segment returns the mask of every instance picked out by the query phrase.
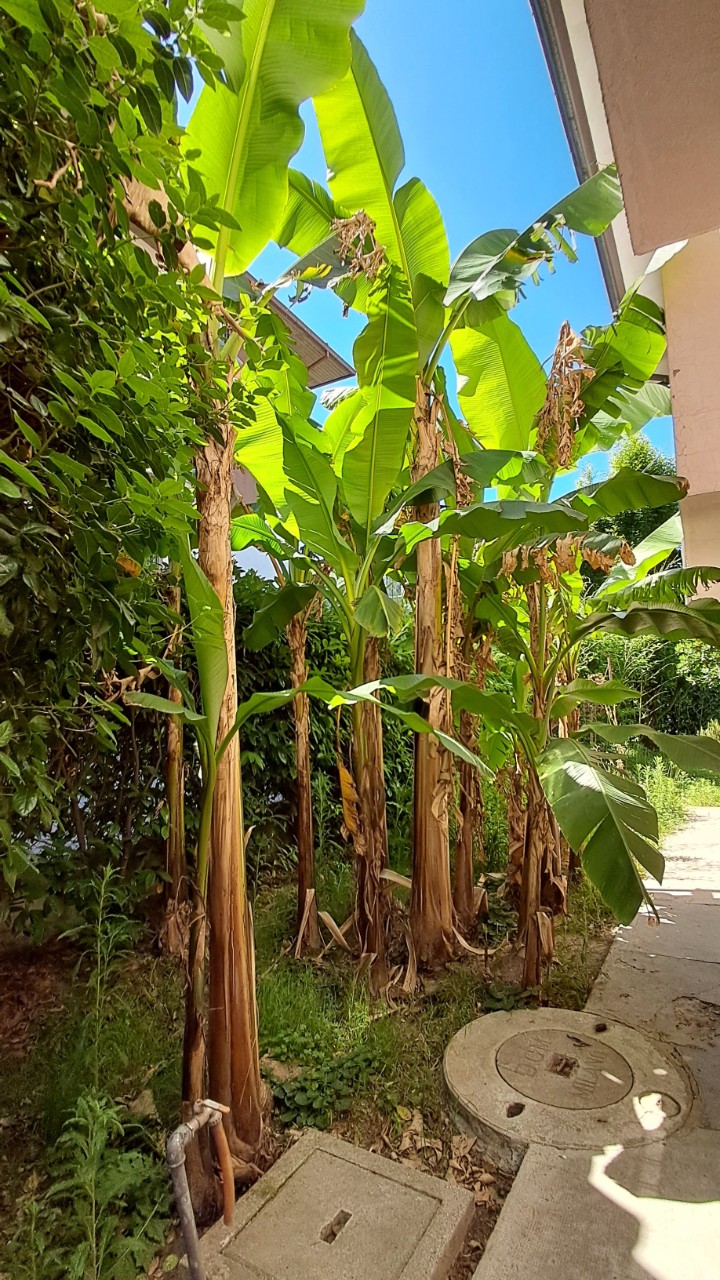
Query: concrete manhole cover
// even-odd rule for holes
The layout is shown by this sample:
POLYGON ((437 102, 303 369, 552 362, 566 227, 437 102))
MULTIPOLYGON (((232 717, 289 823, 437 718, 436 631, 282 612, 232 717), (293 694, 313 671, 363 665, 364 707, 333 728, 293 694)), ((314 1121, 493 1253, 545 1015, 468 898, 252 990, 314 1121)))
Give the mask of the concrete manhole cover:
POLYGON ((686 1122, 694 1098, 687 1075, 670 1050, 617 1021, 596 1013, 544 1009, 489 1014, 467 1025, 451 1041, 445 1053, 444 1072, 457 1123, 480 1138, 484 1153, 505 1171, 516 1172, 531 1142, 561 1149, 602 1149, 609 1144, 638 1145, 666 1138, 686 1122))
POLYGON ((573 1109, 588 1109, 608 1106, 620 1101, 631 1089, 633 1082, 632 1070, 624 1057, 604 1043, 559 1029, 552 1028, 524 1031, 504 1041, 496 1055, 497 1068, 502 1078, 524 1096, 549 1105, 573 1109))

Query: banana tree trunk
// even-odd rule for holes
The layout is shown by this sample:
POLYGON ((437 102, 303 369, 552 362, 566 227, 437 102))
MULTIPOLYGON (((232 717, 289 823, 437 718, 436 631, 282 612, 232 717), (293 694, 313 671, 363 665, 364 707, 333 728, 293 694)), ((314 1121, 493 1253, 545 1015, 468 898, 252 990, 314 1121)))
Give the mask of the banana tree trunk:
POLYGON ((551 961, 554 954, 554 917, 558 905, 554 886, 558 884, 560 851, 557 828, 535 769, 530 767, 527 778, 527 812, 518 927, 518 940, 525 948, 522 984, 524 988, 538 987, 542 980, 542 963, 551 961))
MULTIPOLYGON (((433 966, 447 962, 454 953, 453 916, 450 870, 448 809, 452 780, 452 772, 448 754, 433 735, 421 734, 415 737, 413 867, 410 912, 410 928, 418 965, 433 966)), ((428 539, 417 546, 416 626, 415 671, 424 675, 444 674, 442 611, 442 551, 439 539, 428 539)), ((438 461, 437 404, 425 387, 419 384, 415 418, 417 433, 413 480, 417 481, 434 468, 438 461)), ((444 729, 446 725, 446 697, 444 689, 431 690, 428 702, 427 719, 432 726, 444 729)), ((435 503, 416 507, 415 519, 426 524, 437 517, 439 509, 435 503)))
MULTIPOLYGON (((479 861, 484 861, 483 807, 481 780, 476 768, 462 760, 459 769, 459 822, 455 848, 453 894, 453 904, 460 928, 467 930, 474 924, 476 915, 474 888, 474 856, 476 846, 479 861)), ((479 641, 473 638, 473 619, 467 616, 464 621, 462 659, 458 673, 467 680, 475 666, 475 682, 480 690, 485 688, 488 669, 492 661, 492 630, 488 629, 479 641)), ((460 740, 472 751, 476 751, 479 718, 464 709, 460 717, 460 740)))
MULTIPOLYGON (((523 987, 540 986, 543 960, 550 963, 554 955, 554 916, 565 911, 567 882, 563 874, 560 832, 542 788, 534 764, 531 760, 528 765, 527 788, 527 815, 520 895, 518 940, 525 948, 523 987)), ((531 647, 537 669, 542 674, 546 668, 548 640, 547 623, 548 604, 546 587, 542 579, 525 587, 528 610, 531 647)), ((548 692, 541 680, 534 686, 532 711, 537 720, 545 722, 548 692)))
MULTIPOLYGON (((370 972, 371 991, 378 993, 387 985, 387 928, 389 899, 387 883, 380 876, 388 861, 386 804, 381 710, 379 705, 363 701, 353 707, 353 768, 358 808, 355 842, 357 869, 357 891, 356 914, 361 956, 373 956, 370 972)), ((365 683, 378 678, 380 673, 379 654, 376 638, 368 637, 365 644, 363 675, 365 683)))
MULTIPOLYGON (((454 862, 453 903, 460 928, 467 931, 471 928, 475 921, 474 898, 474 861, 475 845, 477 840, 479 858, 483 858, 482 821, 482 794, 479 775, 476 769, 466 761, 461 761, 459 769, 459 820, 454 862)), ((464 709, 460 719, 460 740, 471 749, 475 749, 477 738, 477 718, 464 709)))
MULTIPOLYGON (((184 743, 182 718, 178 715, 166 716, 166 795, 168 807, 168 832, 166 842, 166 868, 168 879, 167 894, 169 910, 176 906, 186 897, 186 884, 184 793, 184 743)), ((180 589, 177 585, 168 592, 168 603, 174 612, 179 615, 181 604, 180 589)), ((179 939, 178 931, 168 929, 168 944, 171 951, 177 954, 179 939)), ((182 704, 182 695, 179 689, 169 684, 167 694, 170 701, 182 704)))
MULTIPOLYGON (((302 692, 293 702, 294 714, 296 761, 296 833, 298 860, 298 893, 297 910, 298 954, 305 950, 316 953, 321 945, 316 894, 311 778, 310 735, 310 710, 308 695, 302 692), (308 894, 311 894, 306 922, 303 928, 308 894)), ((291 655, 291 681, 294 689, 303 684, 308 675, 306 657, 307 628, 303 614, 297 614, 288 623, 286 633, 291 655)))
POLYGON ((503 896, 515 906, 519 906, 526 838, 527 815, 526 772, 522 756, 516 755, 512 763, 502 771, 506 783, 508 838, 508 862, 503 896))
MULTIPOLYGON (((207 1030, 208 1087, 211 1098, 230 1107, 225 1123, 236 1164, 249 1166, 260 1141, 262 1126, 262 1097, 259 1062, 252 926, 246 887, 239 735, 235 734, 218 767, 212 806, 207 910, 209 927, 209 988, 207 1030)), ((221 440, 210 440, 197 458, 199 525, 199 563, 223 605, 228 678, 220 713, 218 743, 233 726, 237 709, 237 691, 232 559, 230 547, 230 521, 235 431, 229 424, 223 423, 221 440)))

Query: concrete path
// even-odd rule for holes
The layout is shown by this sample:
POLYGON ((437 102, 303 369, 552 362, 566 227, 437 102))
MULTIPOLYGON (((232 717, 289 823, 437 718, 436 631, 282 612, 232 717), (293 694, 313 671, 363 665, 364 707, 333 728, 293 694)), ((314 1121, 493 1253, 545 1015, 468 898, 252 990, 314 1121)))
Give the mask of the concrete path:
POLYGON ((720 1276, 720 808, 696 808, 685 827, 665 842, 666 884, 653 895, 662 920, 659 928, 646 913, 618 933, 586 1007, 590 1012, 607 1014, 673 1047, 695 1081, 698 1095, 688 1123, 668 1140, 634 1148, 608 1147, 592 1152, 556 1151, 535 1146, 529 1149, 476 1274, 476 1280, 718 1280, 720 1276))

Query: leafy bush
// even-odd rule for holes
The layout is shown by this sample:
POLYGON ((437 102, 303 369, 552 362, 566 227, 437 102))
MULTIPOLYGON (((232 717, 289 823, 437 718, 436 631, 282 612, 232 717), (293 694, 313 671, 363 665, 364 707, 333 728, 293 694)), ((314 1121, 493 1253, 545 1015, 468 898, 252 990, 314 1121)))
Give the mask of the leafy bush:
POLYGON ((144 1271, 164 1238, 170 1208, 166 1170, 154 1154, 143 1148, 144 1134, 139 1126, 126 1124, 118 1107, 100 1094, 82 1094, 60 1137, 45 1191, 25 1203, 22 1224, 8 1250, 14 1276, 33 1280, 133 1280, 144 1271))
POLYGON ((286 1124, 327 1128, 336 1114, 349 1110, 358 1091, 366 1087, 373 1072, 373 1056, 365 1049, 358 1049, 347 1054, 330 1058, 302 1071, 298 1076, 282 1081, 271 1078, 270 1082, 273 1095, 280 1106, 279 1119, 286 1124))
POLYGON ((651 636, 628 638, 612 635, 596 635, 586 641, 580 650, 579 675, 607 675, 610 669, 614 677, 638 691, 640 697, 618 706, 618 717, 622 723, 646 722, 650 727, 669 733, 697 734, 712 720, 720 718, 720 651, 711 646, 690 641, 670 642, 651 636))

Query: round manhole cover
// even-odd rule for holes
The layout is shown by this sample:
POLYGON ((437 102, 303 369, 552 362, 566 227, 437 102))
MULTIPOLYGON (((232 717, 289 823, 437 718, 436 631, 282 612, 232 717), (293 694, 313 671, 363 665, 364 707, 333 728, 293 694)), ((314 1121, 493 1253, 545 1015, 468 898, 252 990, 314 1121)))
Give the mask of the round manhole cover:
POLYGON ((633 1084, 633 1073, 626 1059, 609 1046, 593 1038, 573 1034, 558 1028, 547 1028, 524 1031, 504 1041, 498 1049, 496 1059, 497 1069, 506 1083, 528 1098, 553 1106, 578 1110, 601 1108, 617 1103, 628 1094, 633 1084))

